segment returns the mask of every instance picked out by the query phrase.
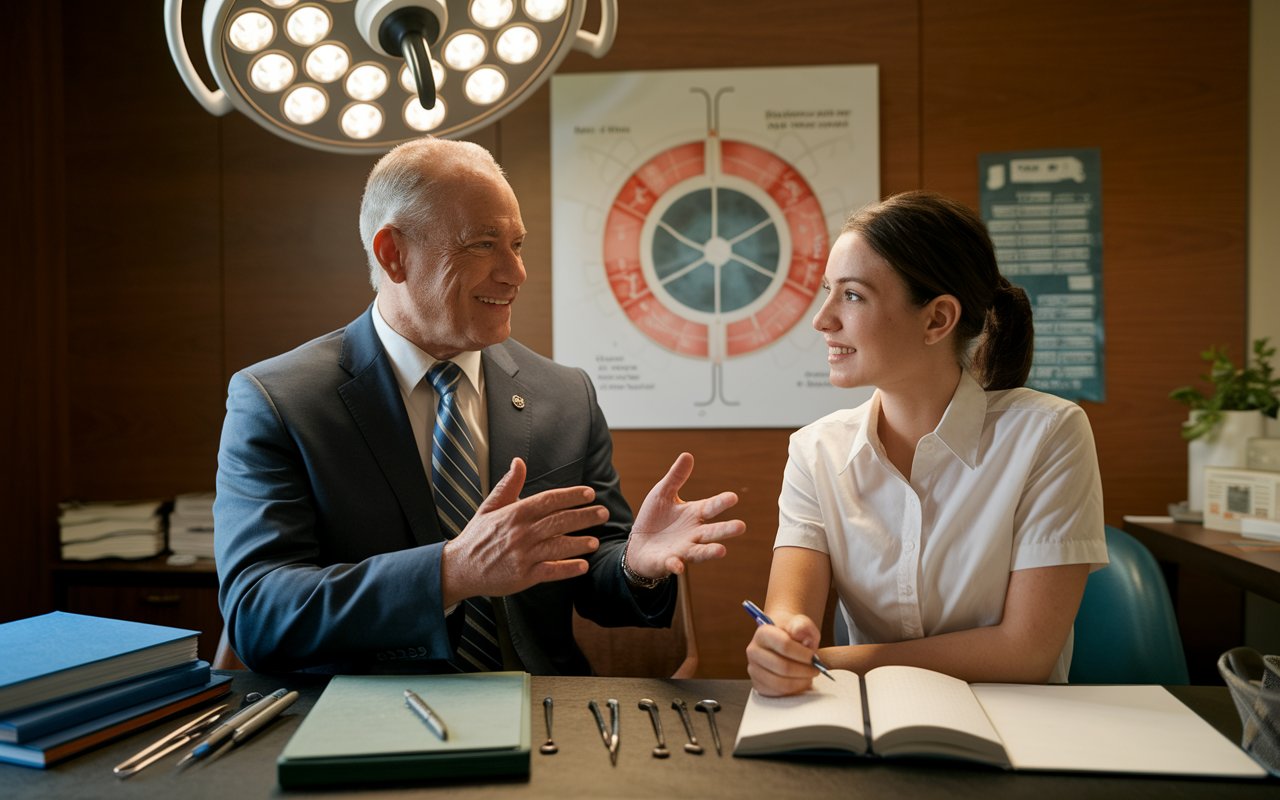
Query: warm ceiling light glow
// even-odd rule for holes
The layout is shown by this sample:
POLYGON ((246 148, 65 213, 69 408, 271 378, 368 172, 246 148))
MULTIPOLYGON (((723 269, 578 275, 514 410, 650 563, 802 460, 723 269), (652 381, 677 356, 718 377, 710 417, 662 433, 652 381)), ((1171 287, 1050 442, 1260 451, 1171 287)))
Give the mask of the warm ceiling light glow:
POLYGON ((264 3, 269 6, 280 9, 288 8, 296 4, 299 0, 263 0, 264 3))
POLYGON ((291 91, 286 97, 282 106, 284 115, 292 122, 299 125, 309 125, 321 118, 327 110, 329 100, 322 90, 312 86, 301 86, 291 91))
MULTIPOLYGON (((405 91, 416 96, 417 92, 417 88, 412 74, 406 65, 400 70, 400 84, 405 91)), ((436 59, 431 59, 431 65, 435 86, 438 89, 443 86, 446 79, 447 74, 444 67, 436 59)))
POLYGON ((525 12, 530 18, 540 22, 548 22, 557 18, 563 13, 566 7, 566 0, 524 0, 524 6, 525 12))
POLYGON ((250 80, 254 87, 265 93, 274 93, 280 91, 289 85, 296 76, 296 69, 293 62, 287 57, 278 53, 268 53, 257 59, 253 64, 250 70, 250 80))
POLYGON ((429 110, 424 108, 416 97, 405 105, 404 116, 406 124, 412 129, 423 132, 433 130, 443 122, 447 113, 444 101, 438 97, 433 108, 429 110))
POLYGON ((230 26, 228 32, 228 38, 233 47, 247 53, 254 53, 266 47, 271 42, 275 35, 274 24, 271 18, 265 14, 255 11, 249 11, 236 17, 230 26))
POLYGON ((314 6, 304 6, 290 13, 286 20, 285 27, 289 39, 298 45, 309 46, 323 40, 328 34, 332 26, 332 22, 328 14, 321 8, 314 6))
POLYGON ((502 96, 506 88, 506 76, 500 71, 491 67, 483 67, 470 74, 465 83, 465 93, 470 100, 479 105, 486 105, 494 102, 502 96))
POLYGON ((534 29, 521 25, 516 25, 503 32, 498 38, 495 44, 495 51, 502 60, 512 64, 523 64, 537 53, 539 45, 538 37, 534 29))
POLYGON ((333 82, 345 74, 350 64, 349 56, 343 48, 333 44, 325 44, 317 47, 306 57, 305 68, 308 75, 318 82, 323 83, 333 82))
POLYGON ((472 19, 479 27, 492 29, 499 27, 507 22, 514 12, 514 5, 512 0, 472 0, 470 7, 470 15, 472 19))
POLYGON ((367 139, 379 132, 383 125, 383 113, 377 106, 365 103, 356 103, 347 108, 343 113, 341 119, 341 128, 346 135, 354 139, 367 139))
POLYGON ((453 37, 446 45, 444 51, 444 61, 451 67, 458 70, 467 70, 483 61, 486 53, 486 46, 484 40, 476 34, 468 33, 463 33, 453 37))
POLYGON ((348 76, 345 82, 346 93, 355 99, 366 101, 373 100, 382 95, 387 89, 389 82, 387 74, 381 67, 370 64, 365 64, 355 68, 348 76))

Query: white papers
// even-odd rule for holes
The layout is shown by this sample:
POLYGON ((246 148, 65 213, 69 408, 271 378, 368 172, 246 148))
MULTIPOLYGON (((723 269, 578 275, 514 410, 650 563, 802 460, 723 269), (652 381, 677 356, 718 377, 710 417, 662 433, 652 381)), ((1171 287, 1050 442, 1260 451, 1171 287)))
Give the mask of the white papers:
POLYGON ((1245 538, 1276 542, 1280 542, 1280 523, 1273 521, 1246 517, 1242 517, 1240 521, 1241 527, 1240 535, 1245 538))

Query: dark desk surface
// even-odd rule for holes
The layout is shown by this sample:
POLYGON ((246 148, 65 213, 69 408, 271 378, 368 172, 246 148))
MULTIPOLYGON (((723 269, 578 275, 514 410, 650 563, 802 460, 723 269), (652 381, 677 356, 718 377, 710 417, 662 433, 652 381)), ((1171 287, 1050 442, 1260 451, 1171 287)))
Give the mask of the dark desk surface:
MULTIPOLYGON (((278 678, 234 672, 233 701, 248 691, 268 692, 284 685, 301 690, 300 700, 268 729, 219 760, 176 772, 176 753, 127 780, 114 778, 111 768, 178 725, 175 720, 42 771, 0 763, 0 797, 61 800, 128 798, 246 800, 269 797, 363 797, 390 798, 449 796, 472 798, 568 798, 664 797, 871 798, 1063 798, 1278 797, 1280 780, 1229 781, 1105 775, 1013 773, 955 762, 908 760, 894 762, 842 759, 734 759, 730 753, 749 688, 746 680, 675 680, 599 678, 532 678, 535 749, 529 777, 514 780, 308 792, 284 791, 277 786, 274 761, 323 688, 326 679, 309 676, 278 678), (726 754, 716 757, 705 718, 694 712, 695 733, 709 750, 699 757, 682 752, 684 732, 669 702, 677 696, 691 704, 706 697, 718 700, 723 709, 718 718, 726 754), (618 765, 612 768, 586 702, 593 698, 601 702, 611 697, 620 699, 623 711, 618 765), (656 760, 649 754, 655 742, 648 717, 636 704, 647 696, 660 704, 670 758, 656 760), (540 701, 548 694, 555 699, 554 737, 561 751, 550 757, 536 752, 544 732, 540 701)), ((1225 687, 1175 687, 1172 692, 1236 742, 1241 727, 1225 687)))
POLYGON ((1150 550, 1157 559, 1188 566, 1220 577, 1234 585, 1280 603, 1280 545, 1245 539, 1237 534, 1207 529, 1196 523, 1133 522, 1126 520, 1122 528, 1135 537, 1150 550))

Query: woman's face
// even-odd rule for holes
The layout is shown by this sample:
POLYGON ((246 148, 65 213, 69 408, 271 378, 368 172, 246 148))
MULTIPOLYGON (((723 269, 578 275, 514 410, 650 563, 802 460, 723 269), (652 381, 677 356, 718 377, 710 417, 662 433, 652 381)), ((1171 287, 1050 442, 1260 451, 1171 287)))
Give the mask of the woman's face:
POLYGON ((908 379, 924 365, 928 306, 921 308, 911 303, 906 285, 893 269, 856 233, 845 233, 832 246, 822 284, 828 294, 813 321, 813 327, 822 333, 828 347, 831 384, 843 388, 874 386, 884 389, 908 379))

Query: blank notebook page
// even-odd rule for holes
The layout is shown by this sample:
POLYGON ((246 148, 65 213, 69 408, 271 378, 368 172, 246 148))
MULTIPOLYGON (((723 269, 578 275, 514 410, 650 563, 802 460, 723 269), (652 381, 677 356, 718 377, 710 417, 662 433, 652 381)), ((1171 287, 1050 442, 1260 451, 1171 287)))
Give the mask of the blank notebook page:
POLYGON ((895 729, 917 726, 935 726, 960 730, 979 738, 999 743, 1001 740, 966 682, 939 673, 912 667, 897 666, 871 670, 865 676, 873 737, 879 737, 895 729))
POLYGON ((1183 775, 1259 776, 1267 774, 1251 758, 1161 686, 1142 685, 1122 686, 974 684, 972 689, 1003 738, 1011 761, 1017 769, 1106 771, 1183 775))
POLYGON ((819 726, 846 727, 862 733, 863 719, 860 684, 857 674, 833 669, 837 681, 829 681, 824 676, 814 680, 812 688, 801 694, 783 697, 766 697, 752 690, 752 696, 739 727, 738 738, 766 734, 772 731, 819 726))

